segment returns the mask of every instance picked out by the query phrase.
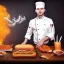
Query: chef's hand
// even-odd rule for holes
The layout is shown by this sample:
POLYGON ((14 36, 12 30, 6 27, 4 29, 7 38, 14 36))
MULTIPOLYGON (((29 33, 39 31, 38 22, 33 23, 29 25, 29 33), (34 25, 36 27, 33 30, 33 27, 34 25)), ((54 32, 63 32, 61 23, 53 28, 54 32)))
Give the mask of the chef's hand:
POLYGON ((41 40, 36 44, 36 48, 42 46, 40 45, 44 44, 44 42, 50 39, 47 35, 46 37, 41 40))
POLYGON ((27 43, 23 42, 20 44, 24 44, 23 45, 27 43))
POLYGON ((36 44, 36 48, 40 47, 41 45, 42 47, 43 41, 42 39, 41 41, 40 41, 36 44))
POLYGON ((20 44, 26 44, 28 40, 26 37, 23 42, 20 44))

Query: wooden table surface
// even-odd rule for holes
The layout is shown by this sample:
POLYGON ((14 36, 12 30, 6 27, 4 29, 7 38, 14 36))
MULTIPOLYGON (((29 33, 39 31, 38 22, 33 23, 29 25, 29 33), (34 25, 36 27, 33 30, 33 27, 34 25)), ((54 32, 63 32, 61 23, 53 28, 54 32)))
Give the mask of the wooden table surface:
MULTIPOLYGON (((35 58, 13 58, 12 55, 12 51, 8 52, 7 53, 5 56, 0 57, 0 62, 4 62, 2 61, 6 62, 10 62, 8 61, 15 62, 20 62, 18 61, 25 62, 47 62, 60 61, 64 61, 64 54, 60 56, 56 56, 55 54, 51 53, 43 53, 43 55, 48 54, 50 56, 52 54, 53 54, 49 59, 41 58, 39 55, 40 52, 37 50, 36 49, 37 55, 35 58)), ((53 49, 55 48, 53 46, 49 46, 53 49)))

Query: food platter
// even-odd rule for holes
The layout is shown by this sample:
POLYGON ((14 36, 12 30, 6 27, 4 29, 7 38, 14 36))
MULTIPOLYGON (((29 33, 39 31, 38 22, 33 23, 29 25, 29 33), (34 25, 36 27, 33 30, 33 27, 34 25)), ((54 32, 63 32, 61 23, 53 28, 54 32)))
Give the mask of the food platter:
POLYGON ((55 55, 60 56, 64 54, 64 51, 60 50, 54 50, 53 52, 55 55))
POLYGON ((0 51, 12 51, 13 50, 12 45, 4 44, 6 45, 1 44, 3 45, 0 45, 0 51))

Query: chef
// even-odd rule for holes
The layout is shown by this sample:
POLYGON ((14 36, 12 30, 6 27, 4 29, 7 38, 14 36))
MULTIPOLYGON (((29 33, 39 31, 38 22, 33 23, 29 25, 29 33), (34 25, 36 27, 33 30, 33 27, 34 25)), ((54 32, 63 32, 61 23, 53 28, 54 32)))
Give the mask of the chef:
POLYGON ((31 38, 32 33, 33 35, 33 40, 35 45, 36 43, 36 47, 38 47, 42 45, 42 44, 46 44, 50 41, 48 40, 53 40, 54 38, 55 31, 54 24, 52 19, 47 17, 44 15, 45 11, 45 3, 40 1, 35 3, 36 8, 35 11, 37 15, 37 17, 33 19, 30 20, 28 28, 26 33, 25 36, 24 42, 21 44, 26 44, 28 40, 32 39, 31 38))

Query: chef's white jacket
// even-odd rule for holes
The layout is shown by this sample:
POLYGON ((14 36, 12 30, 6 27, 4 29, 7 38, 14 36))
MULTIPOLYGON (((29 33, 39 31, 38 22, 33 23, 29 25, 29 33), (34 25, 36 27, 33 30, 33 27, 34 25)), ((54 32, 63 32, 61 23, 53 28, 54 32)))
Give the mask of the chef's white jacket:
MULTIPOLYGON (((31 38, 32 33, 33 35, 33 40, 36 45, 38 41, 39 43, 39 41, 47 36, 52 40, 54 39, 55 30, 53 21, 52 20, 52 19, 45 16, 41 19, 40 19, 37 17, 31 20, 30 20, 29 24, 25 37, 26 38, 30 40, 31 38)), ((45 44, 49 42, 49 40, 45 42, 45 44)))

